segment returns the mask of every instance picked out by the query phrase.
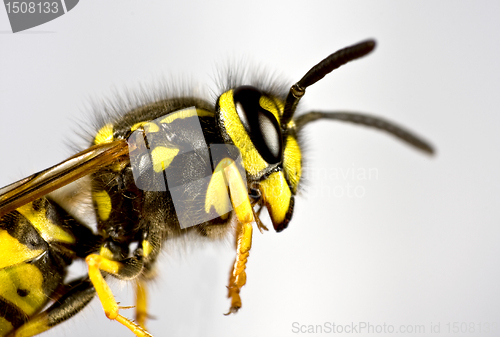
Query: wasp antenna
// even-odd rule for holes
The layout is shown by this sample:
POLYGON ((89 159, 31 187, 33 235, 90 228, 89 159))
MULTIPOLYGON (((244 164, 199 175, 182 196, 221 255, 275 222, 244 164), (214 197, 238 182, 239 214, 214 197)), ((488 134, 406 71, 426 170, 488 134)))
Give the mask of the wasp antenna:
POLYGON ((282 125, 286 125, 292 118, 297 105, 301 98, 305 93, 306 88, 320 80, 329 73, 335 69, 351 61, 364 56, 371 52, 375 48, 376 42, 373 40, 367 40, 342 49, 332 54, 310 69, 302 78, 302 79, 292 86, 287 97, 283 117, 283 121, 282 125))
POLYGON ((344 111, 326 113, 324 112, 316 112, 314 111, 300 116, 295 119, 295 123, 298 131, 300 131, 307 123, 321 119, 326 119, 344 121, 376 128, 388 132, 401 140, 431 155, 434 155, 434 148, 420 137, 403 128, 393 123, 378 117, 354 112, 342 112, 344 111))
POLYGON ((340 50, 332 54, 316 65, 309 70, 297 84, 299 86, 305 89, 307 87, 315 83, 335 69, 353 60, 357 59, 366 55, 374 49, 376 44, 374 40, 367 40, 340 50))

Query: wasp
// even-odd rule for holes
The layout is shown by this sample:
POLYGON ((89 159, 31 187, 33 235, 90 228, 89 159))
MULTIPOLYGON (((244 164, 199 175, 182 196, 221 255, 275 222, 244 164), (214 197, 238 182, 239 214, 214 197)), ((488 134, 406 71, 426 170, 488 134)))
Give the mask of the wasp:
POLYGON ((125 326, 137 336, 152 336, 145 327, 147 312, 146 283, 154 274, 155 265, 162 247, 173 238, 191 235, 215 239, 229 235, 234 236, 236 255, 230 272, 227 295, 231 303, 227 314, 236 313, 242 306, 240 292, 247 279, 245 269, 251 246, 254 225, 262 232, 268 228, 258 219, 262 210, 266 208, 275 231, 280 232, 287 228, 293 214, 295 196, 299 190, 302 174, 301 133, 308 123, 324 119, 350 122, 380 129, 427 153, 432 153, 433 149, 428 143, 396 124, 377 117, 359 113, 311 111, 294 117, 298 104, 306 89, 340 66, 371 53, 375 46, 374 40, 367 40, 335 52, 313 67, 287 91, 277 86, 234 84, 222 92, 214 103, 195 97, 168 97, 141 104, 119 114, 102 117, 89 148, 50 168, 0 189, 0 336, 33 336, 69 319, 80 311, 97 295, 107 317, 125 326), (92 211, 95 215, 95 229, 64 208, 64 201, 53 197, 53 192, 83 177, 88 177, 92 211), (135 321, 124 316, 107 282, 109 278, 135 281, 136 288, 135 321), (84 260, 88 268, 87 274, 73 280, 66 280, 69 265, 77 259, 84 260))

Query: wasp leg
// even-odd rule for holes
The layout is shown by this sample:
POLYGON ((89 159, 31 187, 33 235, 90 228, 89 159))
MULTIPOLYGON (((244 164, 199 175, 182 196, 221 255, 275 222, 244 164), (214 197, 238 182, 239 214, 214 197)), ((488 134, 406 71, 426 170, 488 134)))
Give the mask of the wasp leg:
POLYGON ((225 157, 217 166, 224 166, 224 173, 228 184, 230 195, 232 205, 237 217, 238 223, 236 230, 236 247, 237 253, 233 267, 230 276, 228 288, 228 298, 231 298, 231 306, 227 315, 231 313, 236 313, 242 305, 239 293, 241 289, 246 283, 246 264, 251 246, 253 229, 251 223, 255 221, 254 215, 254 211, 251 205, 247 190, 246 183, 242 178, 236 165, 231 159, 225 157))
POLYGON ((142 270, 143 266, 143 256, 138 256, 120 261, 115 261, 96 254, 89 254, 86 259, 89 271, 89 276, 91 281, 94 286, 106 315, 111 320, 115 320, 128 328, 138 337, 144 337, 153 336, 138 324, 127 318, 119 314, 119 307, 115 299, 111 290, 105 280, 101 272, 103 271, 119 278, 126 279, 134 278, 138 276, 142 270))
POLYGON ((242 306, 241 299, 239 294, 241 289, 246 283, 246 264, 251 246, 253 229, 251 223, 239 223, 238 225, 236 242, 237 248, 237 254, 230 276, 228 290, 228 298, 231 298, 231 306, 228 313, 224 314, 227 315, 237 312, 242 306))
POLYGON ((142 279, 138 279, 136 283, 136 305, 135 320, 142 328, 146 329, 145 324, 146 320, 148 316, 147 311, 147 289, 146 284, 142 279))
POLYGON ((136 282, 136 322, 145 329, 145 325, 146 319, 153 317, 148 314, 147 305, 147 281, 153 279, 156 275, 155 262, 161 251, 161 244, 164 240, 161 226, 149 224, 148 231, 144 233, 144 237, 141 243, 142 253, 144 257, 144 265, 140 276, 136 282))
POLYGON ((39 334, 72 317, 86 306, 95 296, 95 290, 88 278, 87 278, 74 281, 65 286, 66 292, 62 293, 60 298, 57 299, 56 302, 44 311, 31 318, 24 324, 9 335, 11 337, 29 337, 39 334))

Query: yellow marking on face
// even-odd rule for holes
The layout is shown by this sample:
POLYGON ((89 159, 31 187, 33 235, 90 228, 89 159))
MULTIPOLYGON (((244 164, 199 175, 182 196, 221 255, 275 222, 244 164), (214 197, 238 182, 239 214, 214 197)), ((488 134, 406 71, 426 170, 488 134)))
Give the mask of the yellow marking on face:
POLYGON ((104 246, 101 246, 99 253, 99 255, 107 259, 113 260, 113 254, 110 249, 104 246))
POLYGON ((142 245, 144 256, 145 257, 149 256, 153 249, 153 247, 149 241, 145 240, 143 240, 142 243, 142 245))
POLYGON ((268 178, 260 182, 260 189, 271 218, 274 225, 280 224, 284 221, 290 205, 291 193, 283 172, 279 171, 272 173, 268 178))
POLYGON ((293 136, 289 135, 286 142, 286 146, 284 150, 284 156, 283 163, 285 172, 288 179, 291 185, 293 193, 296 193, 298 185, 300 181, 302 170, 301 151, 298 144, 296 140, 293 136))
POLYGON ((104 221, 108 220, 112 209, 112 204, 111 199, 109 195, 106 191, 100 190, 102 191, 97 191, 93 192, 92 197, 95 202, 97 206, 97 212, 100 219, 104 221))
POLYGON ((0 296, 6 300, 13 304, 29 316, 33 314, 44 306, 48 299, 43 290, 43 277, 41 271, 34 265, 24 263, 13 267, 0 270, 0 296))
POLYGON ((113 125, 109 123, 102 127, 98 132, 95 138, 94 139, 94 144, 96 145, 105 143, 109 143, 113 141, 113 125))
POLYGON ((12 324, 3 317, 0 317, 0 336, 4 336, 14 328, 12 324))
POLYGON ((0 269, 18 264, 27 261, 31 260, 39 256, 43 253, 43 249, 34 250, 30 249, 25 245, 21 243, 15 238, 10 235, 6 230, 0 230, 0 269))
POLYGON ((280 124, 280 117, 283 111, 279 111, 276 103, 275 100, 265 96, 261 96, 259 100, 259 103, 261 107, 271 112, 274 116, 278 122, 279 126, 280 124))
POLYGON ((160 119, 160 123, 168 124, 178 119, 183 119, 196 116, 205 117, 214 116, 214 113, 210 111, 202 109, 187 108, 167 115, 166 117, 161 120, 160 119))
POLYGON ((55 241, 63 242, 68 243, 74 243, 75 239, 72 235, 57 225, 52 223, 46 216, 45 212, 47 211, 44 207, 38 211, 34 211, 32 202, 18 208, 17 211, 23 215, 27 219, 31 222, 31 223, 37 230, 44 240, 48 242, 55 241))
POLYGON ((135 124, 131 127, 131 131, 134 131, 142 127, 146 132, 150 133, 154 133, 159 131, 159 126, 156 124, 152 122, 147 121, 143 121, 135 124))
POLYGON ((233 97, 233 90, 229 90, 220 96, 219 103, 222 120, 227 133, 235 145, 240 150, 244 167, 249 174, 254 176, 257 175, 268 166, 267 162, 263 159, 254 146, 250 138, 241 122, 235 109, 233 97))
POLYGON ((151 152, 152 161, 155 172, 160 172, 166 169, 170 165, 172 161, 178 153, 180 149, 174 148, 169 148, 162 146, 156 146, 151 152))
POLYGON ((231 201, 228 194, 228 188, 225 181, 224 176, 223 165, 221 161, 215 169, 212 175, 207 189, 205 201, 205 212, 209 213, 213 205, 217 214, 221 216, 228 213, 232 209, 231 205, 231 201))

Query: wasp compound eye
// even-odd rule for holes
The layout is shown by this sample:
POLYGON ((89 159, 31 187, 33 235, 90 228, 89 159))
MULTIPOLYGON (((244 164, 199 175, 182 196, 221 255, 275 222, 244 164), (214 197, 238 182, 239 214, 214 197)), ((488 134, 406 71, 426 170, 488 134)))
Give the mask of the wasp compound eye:
POLYGON ((242 124, 249 135, 253 144, 264 160, 270 164, 274 164, 279 163, 282 159, 282 154, 283 150, 281 133, 277 119, 272 113, 263 107, 261 103, 262 99, 270 99, 263 95, 261 91, 254 87, 250 86, 240 86, 234 90, 233 97, 236 110, 242 124))

